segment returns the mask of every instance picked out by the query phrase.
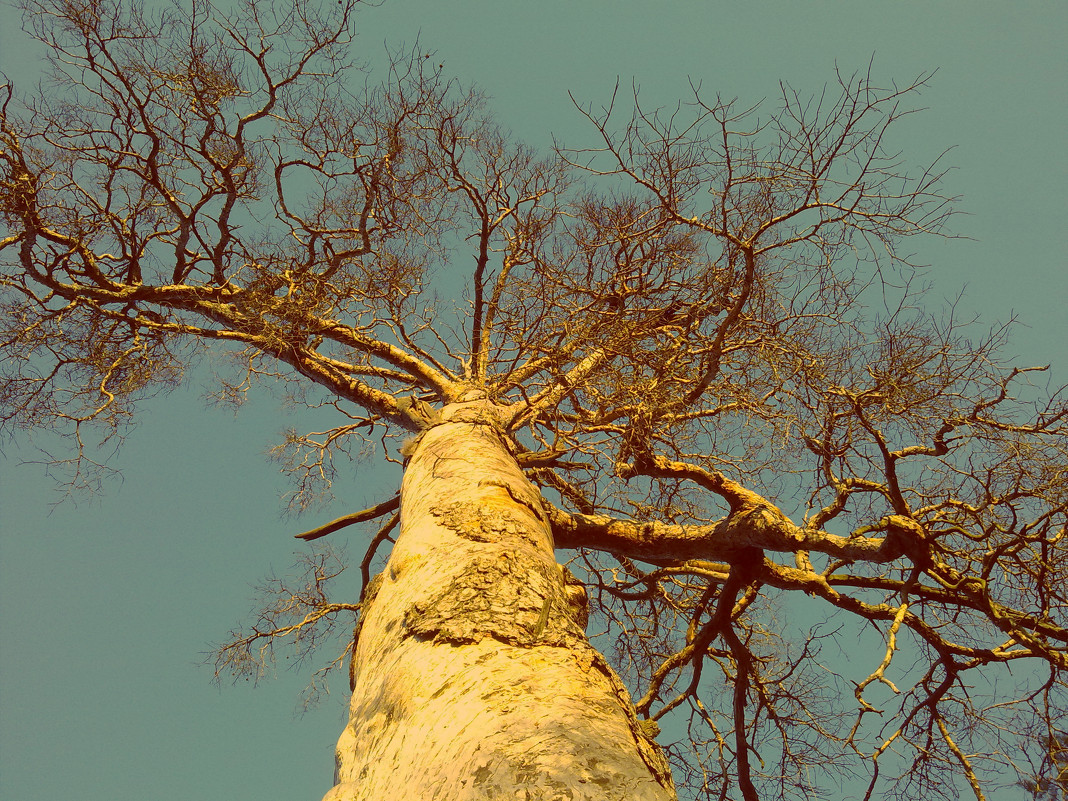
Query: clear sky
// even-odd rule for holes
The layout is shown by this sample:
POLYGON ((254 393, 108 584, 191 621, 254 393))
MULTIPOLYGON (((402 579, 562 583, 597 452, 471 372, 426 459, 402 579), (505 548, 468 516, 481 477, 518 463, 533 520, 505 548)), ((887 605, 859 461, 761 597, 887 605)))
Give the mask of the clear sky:
MULTIPOLYGON (((59 498, 29 447, 3 442, 0 481, 0 798, 21 801, 68 798, 80 801, 264 801, 319 798, 331 786, 333 744, 344 723, 344 681, 312 714, 295 716, 304 675, 285 671, 259 687, 214 688, 200 654, 249 613, 252 585, 271 571, 284 573, 299 545, 292 534, 383 499, 393 491, 397 475, 372 461, 357 466, 336 487, 338 501, 295 520, 280 515, 283 480, 263 455, 284 427, 302 427, 302 418, 267 396, 234 413, 207 407, 195 383, 151 404, 114 465, 124 473, 101 497, 51 507, 59 498)), ((390 0, 360 15, 359 54, 381 64, 384 43, 422 41, 456 77, 486 89, 502 123, 520 138, 543 148, 554 133, 570 145, 594 141, 567 96, 605 103, 616 80, 637 81, 650 105, 669 105, 688 92, 688 78, 747 104, 775 95, 781 78, 803 92, 818 92, 838 66, 846 73, 865 68, 872 56, 879 81, 906 83, 923 71, 939 70, 919 101, 930 109, 903 122, 899 133, 905 159, 919 164, 951 146, 946 192, 963 196, 954 230, 972 239, 917 243, 918 258, 932 267, 932 305, 967 288, 963 305, 993 322, 1016 312, 1027 326, 1018 329, 1013 348, 1027 364, 1054 363, 1054 377, 1068 382, 1068 295, 1065 132, 1068 128, 1068 4, 1050 1, 764 2, 545 0, 535 3, 390 0)), ((26 87, 35 75, 35 56, 6 2, 0 33, 0 69, 26 87)), ((332 535, 360 553, 360 533, 332 535)), ((359 576, 345 574, 354 593, 359 576)))

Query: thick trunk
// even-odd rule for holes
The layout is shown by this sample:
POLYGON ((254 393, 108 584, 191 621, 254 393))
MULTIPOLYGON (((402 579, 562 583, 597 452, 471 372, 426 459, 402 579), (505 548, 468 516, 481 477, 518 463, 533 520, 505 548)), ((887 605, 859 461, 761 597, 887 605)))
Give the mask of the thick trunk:
POLYGON ((373 801, 400 796, 407 801, 497 799, 658 801, 676 798, 666 761, 638 721, 625 688, 584 634, 584 600, 555 561, 551 534, 536 490, 523 476, 497 429, 492 408, 482 402, 450 405, 415 444, 403 481, 401 532, 362 623, 354 659, 354 687, 349 722, 338 743, 338 783, 323 801, 373 801))

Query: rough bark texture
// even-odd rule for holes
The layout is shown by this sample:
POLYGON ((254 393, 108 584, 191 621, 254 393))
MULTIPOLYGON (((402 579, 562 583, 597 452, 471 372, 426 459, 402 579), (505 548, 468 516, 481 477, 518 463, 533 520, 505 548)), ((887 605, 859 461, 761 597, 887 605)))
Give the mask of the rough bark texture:
POLYGON ((354 658, 354 683, 350 720, 338 743, 338 783, 323 801, 377 801, 400 794, 407 800, 542 799, 648 801, 676 798, 666 759, 639 723, 626 690, 600 654, 586 641, 581 594, 554 559, 552 537, 538 491, 524 478, 499 431, 493 408, 481 402, 451 404, 413 445, 402 488, 402 519, 400 535, 362 623, 354 658))

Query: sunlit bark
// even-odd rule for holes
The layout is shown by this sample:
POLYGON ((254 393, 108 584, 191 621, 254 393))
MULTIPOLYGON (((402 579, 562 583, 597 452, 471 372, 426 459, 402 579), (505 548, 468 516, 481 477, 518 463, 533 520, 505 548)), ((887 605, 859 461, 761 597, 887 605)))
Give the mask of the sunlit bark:
POLYGON ((525 479, 501 432, 501 416, 491 404, 475 401, 444 407, 441 422, 425 431, 414 445, 403 483, 400 534, 363 617, 356 647, 350 721, 338 743, 338 784, 326 797, 327 801, 372 801, 401 793, 405 798, 458 801, 501 798, 662 799, 675 798, 667 763, 637 718, 627 692, 604 658, 589 645, 581 626, 580 600, 571 595, 553 555, 552 537, 538 490, 525 479))

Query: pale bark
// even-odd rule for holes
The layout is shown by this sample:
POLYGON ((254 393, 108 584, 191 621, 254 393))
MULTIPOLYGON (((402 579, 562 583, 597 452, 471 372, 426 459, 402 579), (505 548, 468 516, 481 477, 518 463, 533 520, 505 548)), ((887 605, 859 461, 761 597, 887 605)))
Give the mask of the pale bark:
POLYGON ((554 559, 552 536, 538 491, 525 479, 499 430, 501 414, 483 401, 450 404, 412 446, 402 488, 402 524, 396 545, 363 617, 354 658, 354 688, 348 724, 338 743, 338 783, 323 801, 373 801, 398 796, 410 801, 522 798, 535 799, 657 801, 676 798, 667 762, 638 719, 625 687, 584 635, 584 601, 554 559))

